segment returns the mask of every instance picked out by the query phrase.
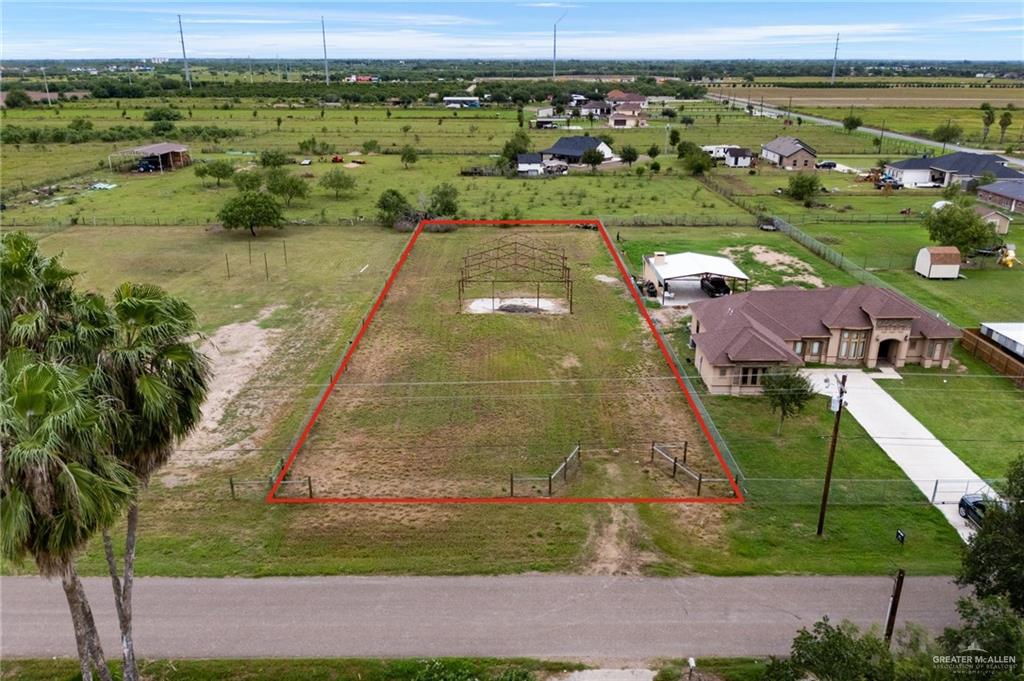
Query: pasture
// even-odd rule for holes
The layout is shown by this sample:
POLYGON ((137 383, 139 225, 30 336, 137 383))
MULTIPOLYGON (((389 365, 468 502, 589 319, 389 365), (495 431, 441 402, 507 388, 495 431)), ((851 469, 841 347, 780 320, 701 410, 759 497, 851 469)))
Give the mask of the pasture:
POLYGON ((765 103, 778 107, 789 107, 791 101, 793 109, 802 110, 808 107, 818 107, 834 109, 869 109, 878 107, 965 108, 976 108, 986 101, 997 107, 1011 103, 1019 108, 1024 106, 1024 87, 968 87, 953 84, 940 87, 923 87, 851 88, 763 86, 711 88, 710 92, 749 100, 756 105, 763 97, 765 103))

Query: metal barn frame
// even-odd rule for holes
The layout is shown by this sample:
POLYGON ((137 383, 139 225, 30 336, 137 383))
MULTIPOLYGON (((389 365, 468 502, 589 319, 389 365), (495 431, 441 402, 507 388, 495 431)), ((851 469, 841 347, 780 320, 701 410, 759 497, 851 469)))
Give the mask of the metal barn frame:
POLYGON ((491 283, 491 303, 496 299, 496 284, 536 284, 537 309, 540 309, 540 298, 541 286, 545 284, 557 284, 563 287, 571 315, 573 311, 573 282, 564 249, 554 249, 539 241, 520 234, 510 234, 490 242, 479 250, 470 252, 464 257, 458 282, 459 312, 463 309, 467 285, 491 283))

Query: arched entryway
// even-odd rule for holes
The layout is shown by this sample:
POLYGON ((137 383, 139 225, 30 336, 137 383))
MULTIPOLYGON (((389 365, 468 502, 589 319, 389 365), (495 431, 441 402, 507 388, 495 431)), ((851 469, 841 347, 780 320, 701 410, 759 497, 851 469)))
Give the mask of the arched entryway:
POLYGON ((897 364, 900 346, 900 341, 896 339, 888 339, 883 341, 879 344, 878 355, 878 362, 893 365, 897 364))

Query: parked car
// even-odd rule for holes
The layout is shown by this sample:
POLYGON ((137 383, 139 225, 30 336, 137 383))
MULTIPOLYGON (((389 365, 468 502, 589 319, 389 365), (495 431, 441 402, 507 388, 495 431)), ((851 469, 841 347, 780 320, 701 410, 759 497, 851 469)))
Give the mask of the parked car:
POLYGON ((655 284, 651 281, 646 281, 644 284, 644 291, 647 296, 652 298, 657 297, 657 289, 655 284))
POLYGON ((723 277, 707 277, 701 280, 701 288, 710 298, 715 298, 730 294, 731 290, 723 277))
POLYGON ((837 163, 832 161, 821 161, 816 163, 815 167, 819 169, 834 169, 837 167, 837 163))
POLYGON ((887 187, 889 188, 898 190, 903 188, 903 183, 893 178, 881 178, 875 182, 875 188, 880 190, 887 187))
POLYGON ((1006 502, 999 499, 994 499, 981 494, 966 494, 961 497, 959 504, 959 515, 975 525, 980 527, 986 513, 987 509, 996 504, 1001 506, 1006 507, 1006 502))

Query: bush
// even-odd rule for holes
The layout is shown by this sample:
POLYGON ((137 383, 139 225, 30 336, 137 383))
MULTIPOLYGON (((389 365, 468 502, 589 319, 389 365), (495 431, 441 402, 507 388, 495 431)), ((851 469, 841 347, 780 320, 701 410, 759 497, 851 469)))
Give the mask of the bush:
POLYGON ((147 110, 144 115, 145 120, 150 121, 173 121, 182 119, 183 116, 181 112, 169 107, 158 107, 147 110))

